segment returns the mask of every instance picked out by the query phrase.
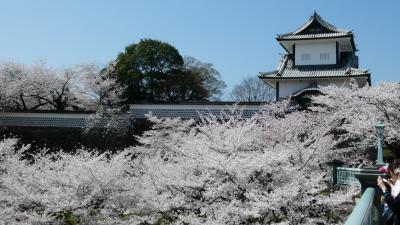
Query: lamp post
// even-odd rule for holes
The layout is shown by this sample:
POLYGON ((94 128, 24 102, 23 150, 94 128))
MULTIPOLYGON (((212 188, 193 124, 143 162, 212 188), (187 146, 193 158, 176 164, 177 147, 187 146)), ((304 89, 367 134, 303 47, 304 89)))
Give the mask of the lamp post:
POLYGON ((377 161, 376 166, 380 167, 381 166, 385 165, 385 163, 383 161, 383 152, 382 148, 383 138, 383 134, 385 126, 382 122, 377 122, 379 123, 375 126, 376 128, 376 130, 378 138, 377 142, 378 148, 377 161))
MULTIPOLYGON (((381 202, 382 193, 380 189, 377 185, 377 178, 383 176, 378 170, 379 167, 385 165, 383 161, 383 153, 382 149, 383 141, 383 135, 385 126, 382 122, 378 122, 375 127, 377 135, 377 162, 374 167, 365 167, 359 170, 361 171, 355 173, 354 176, 360 181, 362 193, 370 187, 376 188, 375 189, 374 199, 373 203, 378 210, 378 215, 382 215, 383 208, 381 202)), ((380 216, 378 216, 378 220, 376 224, 383 224, 380 216)))

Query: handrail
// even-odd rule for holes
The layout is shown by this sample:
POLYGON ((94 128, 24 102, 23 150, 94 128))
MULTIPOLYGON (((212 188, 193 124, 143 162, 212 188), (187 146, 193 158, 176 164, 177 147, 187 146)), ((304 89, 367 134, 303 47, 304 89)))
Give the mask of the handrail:
POLYGON ((355 176, 355 174, 360 172, 361 170, 360 168, 342 167, 337 167, 334 175, 332 176, 336 176, 336 184, 343 185, 355 185, 360 187, 361 185, 359 181, 355 176))
POLYGON ((378 222, 376 217, 377 213, 377 210, 373 204, 375 193, 375 189, 371 187, 365 190, 361 198, 356 205, 356 206, 348 218, 345 223, 345 225, 370 225, 377 224, 378 222))

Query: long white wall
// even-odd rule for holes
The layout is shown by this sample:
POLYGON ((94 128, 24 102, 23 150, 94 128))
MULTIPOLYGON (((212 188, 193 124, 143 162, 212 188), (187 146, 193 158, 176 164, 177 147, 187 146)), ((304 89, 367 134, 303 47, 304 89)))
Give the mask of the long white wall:
MULTIPOLYGON (((232 115, 233 114, 246 118, 250 117, 264 108, 262 104, 240 104, 235 107, 231 104, 220 102, 219 103, 209 104, 135 104, 129 105, 130 109, 126 114, 123 114, 118 118, 119 126, 125 127, 130 125, 130 119, 146 119, 149 114, 162 118, 176 118, 178 117, 186 119, 199 119, 201 114, 212 114, 216 116, 232 115)), ((87 120, 90 113, 66 113, 44 112, 0 112, 0 126, 42 127, 62 127, 81 128, 86 126, 88 122, 87 120)), ((95 127, 107 127, 109 120, 106 118, 98 121, 95 125, 95 127)))
POLYGON ((136 119, 145 118, 149 115, 153 115, 162 118, 174 118, 178 117, 186 119, 196 119, 200 118, 200 115, 207 115, 211 114, 216 116, 220 116, 236 114, 237 115, 241 114, 241 117, 248 118, 263 109, 263 105, 259 104, 240 104, 235 107, 231 104, 226 104, 222 102, 217 104, 130 104, 130 113, 132 118, 136 119))
MULTIPOLYGON (((0 126, 11 126, 34 127, 61 127, 78 128, 82 128, 86 126, 88 122, 87 119, 90 114, 86 113, 56 113, 48 112, 44 113, 36 112, 0 112, 0 126)), ((129 121, 126 115, 121 117, 118 121, 120 127, 125 127, 129 125, 129 121)), ((93 127, 108 127, 109 119, 100 119, 93 127)))
MULTIPOLYGON (((222 103, 218 104, 130 104, 129 106, 130 110, 144 109, 147 110, 157 109, 166 110, 231 110, 234 105, 235 104, 227 104, 222 103)), ((262 104, 247 104, 243 103, 236 106, 237 110, 260 110, 260 105, 262 104)))

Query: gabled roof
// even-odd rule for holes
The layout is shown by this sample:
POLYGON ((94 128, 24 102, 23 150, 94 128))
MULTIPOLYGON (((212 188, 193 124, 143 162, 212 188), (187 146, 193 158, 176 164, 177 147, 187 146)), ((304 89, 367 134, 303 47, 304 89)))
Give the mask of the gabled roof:
POLYGON ((339 64, 329 65, 313 65, 295 66, 293 60, 293 56, 288 54, 284 55, 277 69, 273 71, 269 72, 260 73, 260 79, 269 80, 289 79, 308 78, 318 78, 341 77, 351 77, 366 76, 370 76, 369 70, 363 70, 358 68, 356 57, 353 53, 342 53, 341 60, 339 64))
POLYGON ((329 23, 323 19, 314 10, 314 14, 310 18, 305 24, 294 31, 289 33, 278 35, 277 38, 278 41, 291 40, 316 39, 330 38, 347 37, 352 37, 353 35, 351 30, 339 29, 329 23))

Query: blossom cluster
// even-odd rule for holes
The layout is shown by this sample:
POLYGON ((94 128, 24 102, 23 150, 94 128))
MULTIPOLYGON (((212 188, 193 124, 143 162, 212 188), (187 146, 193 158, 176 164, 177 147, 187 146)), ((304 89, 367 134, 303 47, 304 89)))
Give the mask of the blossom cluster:
POLYGON ((375 88, 353 89, 330 87, 320 89, 326 94, 313 98, 314 105, 306 110, 286 113, 286 102, 266 105, 263 111, 248 119, 242 118, 240 113, 228 115, 202 115, 200 121, 171 118, 162 119, 150 116, 149 120, 153 123, 152 129, 137 137, 140 144, 112 154, 97 154, 85 149, 79 149, 76 154, 57 153, 29 155, 29 146, 19 146, 16 139, 3 139, 0 144, 0 217, 8 224, 63 224, 67 221, 82 224, 341 224, 353 207, 351 196, 357 191, 352 187, 345 189, 333 189, 329 186, 326 163, 333 160, 341 160, 353 165, 363 159, 367 163, 368 151, 376 140, 374 125, 381 118, 375 114, 382 113, 387 129, 385 142, 390 146, 395 146, 399 139, 398 121, 399 97, 398 84, 383 84, 375 88))

